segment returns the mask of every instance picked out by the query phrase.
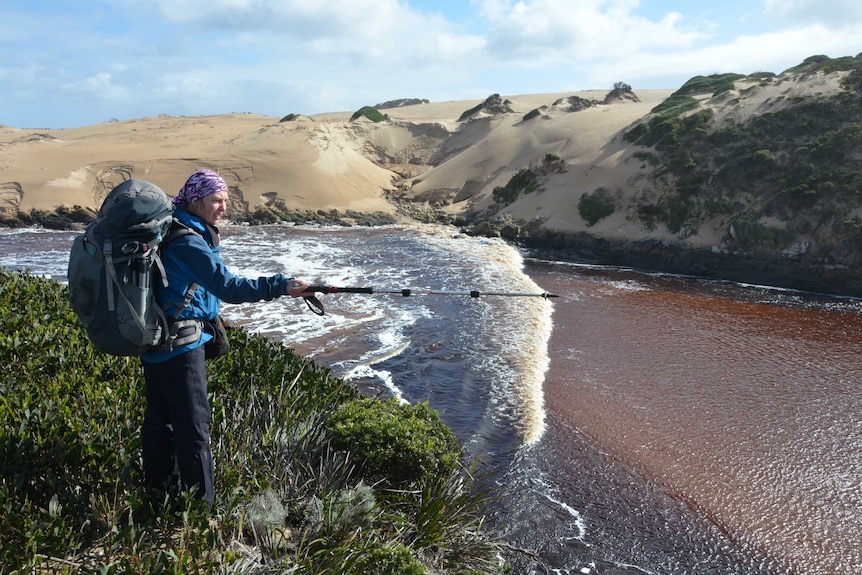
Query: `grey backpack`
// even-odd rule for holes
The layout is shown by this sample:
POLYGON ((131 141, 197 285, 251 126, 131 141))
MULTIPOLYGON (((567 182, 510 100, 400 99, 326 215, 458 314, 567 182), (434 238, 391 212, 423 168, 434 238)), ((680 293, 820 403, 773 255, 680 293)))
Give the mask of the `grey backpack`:
POLYGON ((153 348, 167 349, 187 342, 175 340, 179 322, 172 322, 191 300, 197 285, 192 284, 181 307, 172 318, 167 318, 155 301, 155 290, 159 284, 167 286, 167 280, 159 255, 159 249, 176 237, 195 232, 173 219, 173 205, 168 195, 157 186, 146 181, 130 179, 116 186, 105 199, 95 220, 73 241, 67 274, 71 307, 87 331, 89 339, 100 351, 119 356, 138 356, 153 348))

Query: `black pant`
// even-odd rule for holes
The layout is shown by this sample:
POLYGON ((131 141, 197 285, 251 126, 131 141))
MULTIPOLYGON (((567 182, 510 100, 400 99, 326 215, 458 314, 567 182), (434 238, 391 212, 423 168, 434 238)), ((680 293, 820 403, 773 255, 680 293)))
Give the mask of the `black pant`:
POLYGON ((153 488, 166 491, 185 490, 197 485, 196 496, 212 507, 214 500, 214 468, 211 454, 209 429, 212 419, 207 394, 207 382, 204 347, 202 346, 161 363, 142 362, 146 384, 147 406, 141 431, 144 471, 147 483, 153 488))

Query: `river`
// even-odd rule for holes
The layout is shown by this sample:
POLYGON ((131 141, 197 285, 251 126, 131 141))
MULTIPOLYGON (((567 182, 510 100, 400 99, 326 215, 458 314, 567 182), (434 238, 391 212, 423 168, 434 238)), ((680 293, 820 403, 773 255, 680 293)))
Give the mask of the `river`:
MULTIPOLYGON (((334 294, 321 296, 328 313, 322 318, 310 313, 300 301, 287 298, 267 303, 223 306, 227 320, 281 341, 360 387, 368 395, 393 395, 407 402, 429 401, 461 440, 470 458, 479 457, 500 498, 489 516, 512 545, 534 552, 542 564, 524 558, 515 561, 515 573, 612 574, 844 575, 862 573, 862 308, 860 300, 545 260, 492 239, 468 238, 442 227, 327 228, 225 226, 222 253, 233 272, 254 277, 280 271, 332 286, 372 286, 378 291, 415 290, 411 296, 334 294), (554 294, 559 298, 431 294, 427 291, 554 294)), ((73 233, 38 230, 0 231, 0 265, 64 280, 73 233)))

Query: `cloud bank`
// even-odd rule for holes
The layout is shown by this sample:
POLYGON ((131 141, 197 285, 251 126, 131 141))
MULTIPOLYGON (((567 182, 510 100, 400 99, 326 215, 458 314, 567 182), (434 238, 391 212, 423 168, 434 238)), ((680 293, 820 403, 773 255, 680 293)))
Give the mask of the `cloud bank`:
POLYGON ((765 0, 761 3, 730 2, 718 10, 682 2, 530 0, 472 0, 469 7, 441 8, 426 0, 332 0, 326 3, 303 0, 107 0, 83 9, 75 3, 36 1, 7 8, 0 31, 0 124, 22 127, 65 127, 162 114, 191 115, 249 112, 275 116, 349 110, 399 97, 418 97, 441 101, 483 98, 492 93, 515 94, 604 89, 621 80, 637 88, 676 88, 693 75, 726 72, 781 71, 816 53, 836 57, 856 54, 862 26, 862 4, 848 0, 826 2, 765 0))

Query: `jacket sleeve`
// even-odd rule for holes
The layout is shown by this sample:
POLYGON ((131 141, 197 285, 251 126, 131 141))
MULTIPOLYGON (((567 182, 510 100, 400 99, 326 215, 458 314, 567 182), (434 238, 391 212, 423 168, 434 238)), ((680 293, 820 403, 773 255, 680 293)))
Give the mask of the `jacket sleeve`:
POLYGON ((239 277, 230 272, 217 254, 213 252, 203 239, 199 236, 191 234, 175 241, 176 245, 171 248, 188 272, 189 283, 193 282, 198 284, 221 300, 228 303, 241 303, 271 300, 286 294, 289 278, 280 274, 254 279, 239 277))

